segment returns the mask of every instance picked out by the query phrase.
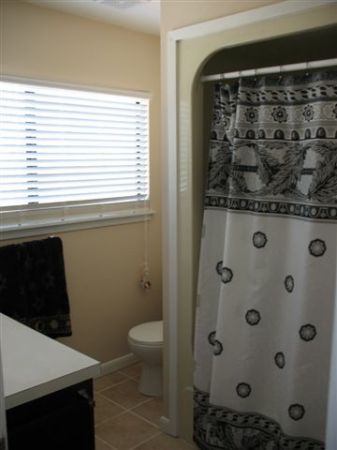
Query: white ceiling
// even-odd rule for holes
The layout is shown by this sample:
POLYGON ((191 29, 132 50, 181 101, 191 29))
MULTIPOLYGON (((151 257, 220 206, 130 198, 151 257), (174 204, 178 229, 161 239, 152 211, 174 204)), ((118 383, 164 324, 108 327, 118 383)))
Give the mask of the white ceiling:
POLYGON ((26 0, 27 2, 57 10, 93 19, 143 32, 159 35, 160 25, 160 0, 26 0))

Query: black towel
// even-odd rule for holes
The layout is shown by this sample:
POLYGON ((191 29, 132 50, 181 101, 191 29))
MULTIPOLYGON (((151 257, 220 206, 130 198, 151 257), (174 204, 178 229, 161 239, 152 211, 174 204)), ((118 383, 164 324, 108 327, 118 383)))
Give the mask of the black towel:
POLYGON ((13 318, 50 337, 71 336, 71 329, 69 303, 66 285, 63 256, 62 240, 57 237, 0 247, 0 312, 13 318))

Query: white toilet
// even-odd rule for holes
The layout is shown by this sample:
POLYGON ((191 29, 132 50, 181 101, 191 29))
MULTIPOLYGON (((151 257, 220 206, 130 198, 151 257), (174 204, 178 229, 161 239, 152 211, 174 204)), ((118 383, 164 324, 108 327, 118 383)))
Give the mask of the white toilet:
POLYGON ((163 343, 163 321, 155 321, 141 324, 134 327, 128 332, 128 340, 131 351, 142 361, 143 365, 140 382, 138 388, 141 393, 150 396, 162 396, 162 365, 163 343))

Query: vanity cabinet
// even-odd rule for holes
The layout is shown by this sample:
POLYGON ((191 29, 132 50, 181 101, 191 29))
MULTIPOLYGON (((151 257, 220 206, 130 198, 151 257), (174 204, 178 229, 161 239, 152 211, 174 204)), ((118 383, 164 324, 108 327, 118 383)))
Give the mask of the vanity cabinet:
POLYGON ((93 399, 92 381, 87 381, 75 385, 8 410, 7 411, 8 445, 10 450, 21 450, 25 449, 44 450, 94 450, 94 430, 93 399))
POLYGON ((94 408, 92 380, 100 375, 100 363, 85 355, 37 332, 0 313, 0 347, 2 355, 4 390, 4 395, 7 423, 7 434, 9 450, 94 450, 94 408))

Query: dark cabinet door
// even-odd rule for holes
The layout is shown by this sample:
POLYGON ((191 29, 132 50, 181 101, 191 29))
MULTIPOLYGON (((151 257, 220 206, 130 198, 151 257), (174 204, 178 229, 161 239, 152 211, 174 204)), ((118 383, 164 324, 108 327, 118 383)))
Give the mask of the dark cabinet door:
POLYGON ((43 450, 94 450, 94 427, 92 382, 90 380, 30 402, 11 409, 7 411, 8 441, 10 450, 22 450, 26 449, 43 450))

